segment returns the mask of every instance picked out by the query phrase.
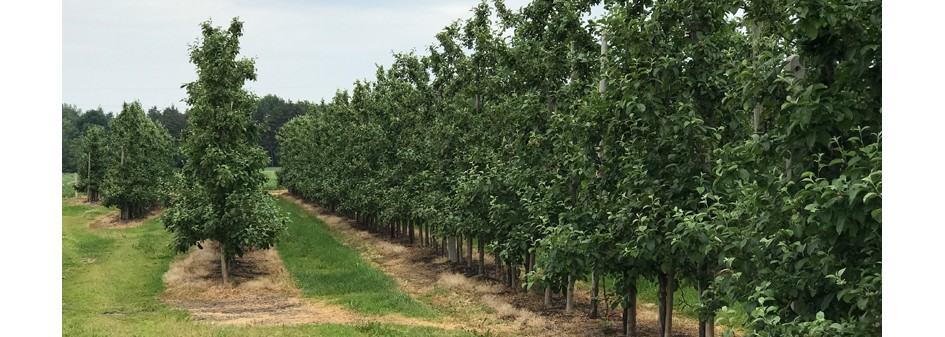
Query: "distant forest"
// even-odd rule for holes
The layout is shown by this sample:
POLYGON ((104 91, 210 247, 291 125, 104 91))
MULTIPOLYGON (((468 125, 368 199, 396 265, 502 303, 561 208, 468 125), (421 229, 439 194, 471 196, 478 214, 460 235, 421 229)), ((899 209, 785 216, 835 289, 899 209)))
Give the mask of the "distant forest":
MULTIPOLYGON (((83 133, 93 125, 103 126, 108 131, 110 122, 115 118, 115 112, 106 112, 100 107, 83 111, 77 106, 63 102, 62 109, 62 172, 76 172, 80 154, 80 140, 83 133)), ((256 110, 253 117, 255 121, 264 125, 264 131, 260 136, 260 144, 267 152, 271 160, 271 166, 279 166, 278 153, 279 146, 275 136, 276 132, 289 120, 314 109, 317 105, 307 101, 292 102, 271 94, 259 99, 256 110)), ((182 111, 173 105, 160 110, 156 105, 147 110, 147 116, 163 125, 174 139, 175 147, 180 144, 180 140, 187 126, 187 111, 182 111)), ((182 167, 184 158, 178 150, 176 158, 178 167, 182 167)))

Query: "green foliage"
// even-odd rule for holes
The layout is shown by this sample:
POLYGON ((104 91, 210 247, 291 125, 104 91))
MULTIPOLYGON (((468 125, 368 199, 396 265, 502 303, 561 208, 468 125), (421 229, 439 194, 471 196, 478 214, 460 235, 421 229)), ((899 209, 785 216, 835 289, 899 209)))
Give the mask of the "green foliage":
POLYGON ((277 154, 279 150, 279 144, 276 138, 276 133, 286 122, 295 117, 304 114, 312 108, 312 104, 306 101, 297 102, 287 101, 274 95, 269 94, 259 99, 256 110, 253 115, 254 120, 264 126, 260 139, 260 144, 266 151, 271 160, 271 166, 279 166, 277 154))
POLYGON ((175 162, 177 167, 183 167, 183 155, 180 150, 180 139, 183 131, 187 125, 187 115, 180 112, 173 105, 160 112, 156 106, 149 109, 147 114, 149 118, 163 126, 166 129, 173 139, 173 143, 175 162))
POLYGON ((251 119, 255 103, 255 96, 243 88, 244 81, 256 79, 254 61, 245 58, 237 59, 239 51, 239 38, 242 34, 242 22, 234 18, 227 30, 212 26, 210 21, 201 24, 202 38, 197 45, 191 45, 190 61, 198 67, 197 80, 185 85, 188 95, 187 102, 191 107, 188 118, 188 127, 182 136, 182 152, 188 158, 171 196, 170 206, 165 214, 165 226, 175 234, 175 246, 178 251, 185 251, 202 240, 211 239, 220 242, 226 259, 230 260, 243 254, 245 249, 250 247, 264 249, 272 246, 285 225, 273 203, 272 197, 261 188, 266 179, 262 171, 268 164, 267 156, 258 144, 260 126, 251 119))
POLYGON ((692 312, 706 321, 725 308, 727 317, 747 317, 745 328, 750 334, 775 336, 878 335, 881 327, 881 86, 881 2, 872 0, 840 1, 827 0, 718 2, 688 0, 605 2, 602 18, 586 20, 593 2, 536 0, 514 13, 499 0, 474 6, 471 19, 447 25, 425 55, 399 54, 389 68, 379 67, 374 82, 356 82, 353 92, 339 92, 332 101, 286 123, 278 133, 281 164, 280 183, 299 196, 341 209, 386 220, 415 219, 435 226, 440 237, 459 234, 478 237, 503 262, 520 265, 528 253, 538 257, 527 284, 556 286, 568 274, 580 276, 592 271, 614 277, 621 292, 627 293, 642 276, 646 285, 669 276, 697 290, 692 312), (607 37, 607 55, 600 55, 600 37, 607 37))
POLYGON ((142 217, 153 207, 164 203, 173 172, 173 155, 172 140, 165 129, 146 117, 139 102, 123 103, 122 112, 110 122, 109 151, 107 162, 107 169, 102 190, 104 206, 117 206, 121 211, 121 219, 132 219, 142 217))
POLYGON ((108 149, 106 145, 106 140, 105 129, 98 125, 92 125, 83 132, 81 139, 79 150, 81 160, 79 162, 77 173, 77 183, 75 187, 79 190, 88 194, 89 200, 94 201, 98 201, 100 192, 104 189, 108 162, 108 149))

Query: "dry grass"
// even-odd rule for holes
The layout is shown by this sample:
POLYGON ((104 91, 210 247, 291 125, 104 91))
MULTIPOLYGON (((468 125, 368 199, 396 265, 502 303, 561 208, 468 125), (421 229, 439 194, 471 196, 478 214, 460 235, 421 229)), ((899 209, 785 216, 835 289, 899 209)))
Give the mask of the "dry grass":
POLYGON ((296 288, 277 253, 274 249, 253 251, 249 252, 235 262, 232 274, 232 286, 223 286, 220 262, 219 247, 217 243, 204 241, 202 250, 194 246, 187 255, 174 261, 164 276, 166 289, 163 298, 167 303, 189 310, 194 318, 214 323, 231 324, 273 324, 326 323, 348 323, 356 321, 354 315, 334 306, 304 301, 300 296, 301 292, 296 288))
POLYGON ((156 208, 148 213, 147 215, 139 219, 124 221, 120 220, 120 212, 116 210, 108 214, 99 217, 89 224, 89 228, 94 229, 109 229, 126 228, 137 227, 146 222, 158 216, 163 213, 163 208, 156 208))

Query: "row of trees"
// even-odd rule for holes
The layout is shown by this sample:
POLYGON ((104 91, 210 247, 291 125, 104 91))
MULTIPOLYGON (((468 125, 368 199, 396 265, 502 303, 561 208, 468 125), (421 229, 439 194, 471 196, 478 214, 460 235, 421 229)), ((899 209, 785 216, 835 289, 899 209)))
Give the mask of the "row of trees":
MULTIPOLYGON (((102 127, 106 132, 110 127, 110 123, 116 116, 111 112, 105 113, 101 107, 83 112, 76 106, 63 103, 62 108, 62 172, 77 172, 83 168, 81 164, 88 164, 82 160, 87 159, 88 152, 81 152, 82 137, 87 130, 95 126, 102 127)), ((155 105, 147 111, 147 117, 166 129, 173 139, 174 148, 179 142, 180 136, 187 123, 187 115, 178 111, 177 107, 171 106, 160 111, 155 105)), ((175 160, 178 166, 182 165, 180 154, 176 154, 175 160)))
MULTIPOLYGON (((83 112, 76 106, 68 104, 63 104, 62 127, 62 172, 76 172, 81 168, 79 164, 83 155, 79 149, 82 134, 89 128, 96 125, 108 129, 110 120, 114 119, 114 113, 105 113, 101 107, 83 112)), ((279 166, 276 156, 278 149, 278 143, 275 138, 276 131, 291 118, 301 115, 314 108, 314 104, 306 101, 293 102, 271 94, 258 99, 255 110, 252 116, 253 120, 265 126, 261 131, 260 144, 266 151, 269 156, 271 166, 279 166)), ((181 112, 173 105, 162 110, 155 106, 148 109, 146 116, 166 128, 173 140, 173 148, 178 150, 183 130, 187 127, 187 114, 181 112)), ((175 149, 175 162, 177 167, 183 167, 183 154, 175 149)))
POLYGON ((759 336, 848 336, 881 335, 881 2, 868 0, 726 1, 606 1, 600 20, 587 20, 596 1, 537 0, 514 12, 498 1, 475 6, 472 18, 447 26, 424 54, 396 54, 393 65, 378 68, 373 82, 356 82, 351 93, 341 92, 306 115, 290 120, 278 133, 281 184, 297 195, 354 216, 370 227, 405 233, 412 240, 414 226, 420 229, 421 243, 445 247, 457 261, 465 243, 466 261, 471 262, 473 238, 479 242, 481 267, 484 249, 505 265, 509 285, 544 291, 547 305, 555 289, 566 288, 566 309, 571 311, 574 281, 587 278, 593 288, 592 316, 597 314, 598 284, 601 278, 615 279, 622 301, 626 334, 635 335, 636 284, 641 277, 659 284, 660 335, 671 335, 673 295, 680 285, 692 285, 699 293, 700 336, 713 334, 716 313, 724 307, 744 310, 750 321, 734 323, 759 336), (425 239, 431 234, 443 241, 437 243, 425 239))
POLYGON ((120 114, 108 122, 108 129, 95 123, 84 130, 79 146, 78 175, 77 188, 86 192, 89 202, 98 202, 100 198, 104 206, 117 206, 120 210, 120 220, 127 220, 142 217, 155 206, 159 206, 166 200, 167 188, 172 178, 174 165, 174 153, 173 140, 166 129, 147 117, 138 102, 124 103, 120 114))

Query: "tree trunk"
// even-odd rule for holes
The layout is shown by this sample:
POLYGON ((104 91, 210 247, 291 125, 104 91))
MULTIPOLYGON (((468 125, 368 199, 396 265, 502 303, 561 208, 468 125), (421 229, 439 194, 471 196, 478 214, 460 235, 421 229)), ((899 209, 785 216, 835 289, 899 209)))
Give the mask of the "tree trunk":
POLYGON ((458 256, 456 248, 457 246, 456 241, 457 241, 455 236, 449 236, 447 240, 446 248, 449 261, 454 263, 458 261, 458 256))
POLYGON ((599 317, 598 307, 599 305, 599 301, 598 297, 599 293, 599 272, 595 269, 592 274, 591 297, 591 307, 590 309, 589 318, 594 319, 599 317))
POLYGON ((456 262, 463 263, 463 236, 461 235, 456 237, 456 262))
POLYGON ((637 337, 637 312, 636 308, 637 300, 637 282, 635 277, 628 283, 627 307, 625 311, 625 321, 627 325, 625 328, 628 337, 637 337))
POLYGON ((94 196, 94 200, 91 199, 93 196, 91 192, 91 184, 89 183, 91 171, 91 154, 89 151, 88 158, 88 168, 86 174, 87 196, 89 198, 89 202, 97 202, 98 197, 96 192, 94 196))
POLYGON ((481 237, 480 237, 478 241, 479 262, 478 273, 480 275, 484 275, 485 273, 485 263, 484 258, 485 254, 484 243, 481 237))
POLYGON ((715 322, 714 315, 710 315, 707 322, 706 327, 706 332, 707 336, 711 337, 715 337, 715 322))
POLYGON ((466 244, 467 242, 466 248, 467 256, 466 263, 467 261, 467 266, 471 271, 473 267, 473 238, 471 235, 467 235, 466 238, 466 244))
POLYGON ((624 336, 630 336, 629 329, 630 324, 629 321, 630 314, 629 297, 624 298, 626 301, 623 306, 622 325, 622 332, 624 336))
POLYGON ((228 262, 226 258, 225 251, 225 244, 220 241, 219 247, 220 245, 221 263, 221 271, 224 285, 228 287, 231 285, 229 277, 229 267, 228 262))
POLYGON ((667 280, 666 291, 666 298, 665 319, 663 335, 667 337, 671 336, 672 326, 673 309, 674 299, 675 285, 674 272, 670 271, 672 272, 667 273, 666 280, 667 280))
POLYGON ((415 221, 411 220, 410 222, 409 220, 409 230, 408 228, 409 234, 409 242, 410 244, 414 244, 415 232, 415 221))
POLYGON ((514 290, 516 288, 517 278, 517 273, 518 269, 516 264, 514 263, 508 262, 507 266, 508 286, 514 290))
POLYGON ((546 309, 550 308, 550 307, 552 303, 552 292, 550 284, 546 284, 545 286, 544 293, 544 308, 546 309))
POLYGON ((664 337, 665 328, 666 306, 666 274, 662 272, 658 272, 658 294, 657 292, 658 300, 658 332, 660 337, 664 337))
POLYGON ((566 302, 566 308, 565 312, 569 314, 572 312, 574 304, 574 291, 575 279, 572 274, 568 274, 567 279, 566 302))

